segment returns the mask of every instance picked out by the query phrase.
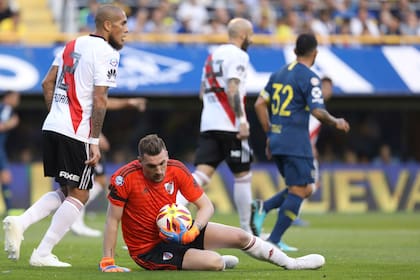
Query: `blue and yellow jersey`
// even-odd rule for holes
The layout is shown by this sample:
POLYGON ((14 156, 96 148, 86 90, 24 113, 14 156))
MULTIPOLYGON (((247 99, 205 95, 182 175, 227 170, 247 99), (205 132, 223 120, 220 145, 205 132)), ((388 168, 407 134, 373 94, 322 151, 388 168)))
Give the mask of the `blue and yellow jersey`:
POLYGON ((264 89, 261 91, 260 96, 264 98, 267 103, 271 121, 270 142, 270 148, 273 155, 289 155, 305 157, 313 157, 312 153, 308 128, 310 113, 314 108, 325 108, 321 88, 321 82, 318 76, 306 66, 295 61, 279 71, 272 74, 264 89))

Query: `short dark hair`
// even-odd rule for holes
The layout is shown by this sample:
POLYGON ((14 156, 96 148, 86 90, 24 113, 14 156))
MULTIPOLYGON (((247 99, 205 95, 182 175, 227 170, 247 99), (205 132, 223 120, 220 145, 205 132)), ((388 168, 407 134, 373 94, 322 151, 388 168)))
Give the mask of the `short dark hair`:
POLYGON ((332 79, 328 76, 324 76, 323 78, 322 76, 321 82, 328 82, 332 84, 332 79))
POLYGON ((155 156, 153 155, 158 155, 162 150, 166 150, 166 146, 163 140, 155 134, 150 134, 140 139, 138 146, 138 155, 142 158, 145 154, 155 156))
POLYGON ((296 41, 295 54, 298 56, 305 56, 312 52, 312 51, 316 49, 318 44, 315 35, 307 33, 305 33, 299 35, 296 41))

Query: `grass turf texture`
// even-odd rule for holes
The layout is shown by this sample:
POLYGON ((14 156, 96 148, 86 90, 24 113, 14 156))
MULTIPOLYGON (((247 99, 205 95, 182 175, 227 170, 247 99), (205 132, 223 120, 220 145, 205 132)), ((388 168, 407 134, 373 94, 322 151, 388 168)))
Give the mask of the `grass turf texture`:
MULTIPOLYGON (((5 253, 0 257, 0 279, 58 279, 62 280, 87 279, 183 279, 216 279, 220 280, 247 279, 363 279, 420 279, 420 213, 368 213, 366 214, 303 214, 302 218, 310 223, 310 227, 292 227, 286 234, 284 240, 292 246, 296 246, 301 250, 288 254, 295 257, 311 253, 320 253, 326 257, 326 264, 323 268, 313 271, 287 271, 273 265, 253 259, 239 250, 227 249, 219 251, 225 254, 233 254, 239 257, 240 263, 235 269, 222 272, 172 271, 146 271, 137 266, 123 249, 121 235, 116 252, 117 264, 131 268, 134 272, 109 275, 98 271, 97 267, 102 251, 102 238, 78 237, 69 232, 61 242, 55 247, 54 252, 61 261, 72 263, 72 268, 41 268, 31 267, 28 262, 33 249, 38 245, 49 224, 49 218, 30 227, 25 234, 25 239, 22 244, 20 261, 16 262, 8 260, 5 253)), ((99 229, 103 228, 104 214, 88 215, 87 223, 91 226, 99 229)), ((238 221, 237 215, 215 215, 213 221, 236 225, 238 221)), ((270 230, 275 220, 275 213, 271 212, 267 217, 265 228, 270 230)), ((2 230, 0 236, 3 244, 4 234, 2 230)))

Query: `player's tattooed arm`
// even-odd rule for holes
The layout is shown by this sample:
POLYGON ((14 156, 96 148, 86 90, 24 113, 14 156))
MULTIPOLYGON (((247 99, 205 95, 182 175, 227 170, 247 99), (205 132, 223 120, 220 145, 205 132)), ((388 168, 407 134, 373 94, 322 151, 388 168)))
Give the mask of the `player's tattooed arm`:
POLYGON ((108 88, 109 87, 103 86, 95 86, 93 96, 93 107, 91 119, 91 137, 94 138, 99 138, 102 128, 107 108, 108 88))
POLYGON ((350 130, 350 126, 346 120, 342 118, 337 118, 331 115, 327 110, 319 108, 317 108, 311 111, 312 115, 314 116, 323 123, 327 124, 336 128, 337 129, 347 132, 350 130))
POLYGON ((239 91, 239 86, 240 80, 235 78, 233 78, 228 81, 228 100, 230 105, 234 112, 236 117, 239 118, 245 115, 244 114, 241 104, 241 101, 239 91))
POLYGON ((44 96, 44 100, 48 110, 50 110, 53 98, 56 81, 57 78, 58 68, 57 66, 51 66, 51 67, 46 75, 43 80, 42 83, 43 92, 44 96))

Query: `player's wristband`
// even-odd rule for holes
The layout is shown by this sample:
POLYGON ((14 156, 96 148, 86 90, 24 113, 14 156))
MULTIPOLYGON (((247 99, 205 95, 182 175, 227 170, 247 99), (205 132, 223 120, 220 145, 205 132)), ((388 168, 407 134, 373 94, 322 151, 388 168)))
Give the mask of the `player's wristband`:
POLYGON ((204 226, 200 223, 198 222, 194 222, 194 224, 198 229, 200 232, 202 230, 204 226))
POLYGON ((89 138, 89 144, 98 145, 99 145, 99 138, 89 138))
POLYGON ((240 117, 239 120, 240 124, 247 124, 248 123, 246 118, 244 115, 240 117))

